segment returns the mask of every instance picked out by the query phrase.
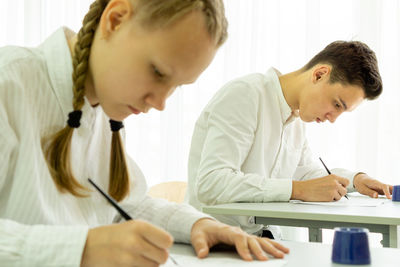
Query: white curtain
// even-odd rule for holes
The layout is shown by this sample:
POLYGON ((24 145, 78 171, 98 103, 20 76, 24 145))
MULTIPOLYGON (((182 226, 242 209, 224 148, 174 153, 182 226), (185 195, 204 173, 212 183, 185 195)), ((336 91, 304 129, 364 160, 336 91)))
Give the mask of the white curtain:
MULTIPOLYGON (((283 74, 301 68, 314 55, 333 40, 360 40, 368 44, 377 54, 384 85, 383 95, 377 100, 365 102, 355 112, 343 114, 335 124, 309 124, 308 131, 309 141, 316 157, 322 156, 330 168, 339 167, 365 171, 376 177, 393 184, 400 184, 400 179, 396 167, 400 160, 400 119, 399 91, 400 55, 400 11, 399 0, 252 0, 225 0, 226 11, 230 24, 228 41, 219 51, 214 61, 194 85, 181 87, 168 101, 166 110, 162 112, 152 111, 148 114, 137 116, 132 116, 126 120, 128 153, 136 160, 146 175, 149 185, 171 180, 187 180, 187 161, 193 127, 196 120, 203 108, 217 90, 227 81, 251 72, 265 72, 270 65, 278 68, 283 74)), ((90 4, 91 0, 0 0, 0 46, 11 44, 29 46, 37 45, 59 27, 65 25, 77 31, 90 4)))

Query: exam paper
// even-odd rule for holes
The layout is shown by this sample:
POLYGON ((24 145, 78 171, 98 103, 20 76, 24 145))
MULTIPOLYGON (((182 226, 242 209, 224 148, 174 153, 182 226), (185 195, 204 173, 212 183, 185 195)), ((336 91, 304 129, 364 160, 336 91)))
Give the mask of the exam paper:
MULTIPOLYGON (((232 252, 211 252, 207 258, 201 259, 197 258, 194 253, 192 247, 188 250, 186 249, 178 254, 178 253, 171 252, 170 255, 176 260, 180 267, 195 267, 199 266, 216 267, 226 266, 233 267, 238 266, 245 267, 249 266, 250 267, 279 267, 287 265, 287 261, 282 259, 276 259, 269 255, 269 261, 262 261, 254 260, 250 262, 242 260, 236 253, 232 252)), ((170 259, 164 264, 159 267, 178 267, 170 259)))
POLYGON ((317 205, 328 206, 348 206, 369 207, 375 207, 383 204, 389 200, 385 198, 380 198, 376 199, 365 196, 352 195, 348 194, 349 200, 344 197, 342 197, 339 201, 327 202, 307 202, 299 200, 290 200, 290 203, 297 204, 317 205))
MULTIPOLYGON (((239 259, 235 259, 223 257, 218 258, 212 257, 208 257, 204 259, 199 259, 194 256, 175 255, 171 254, 178 263, 180 267, 195 267, 199 266, 216 267, 227 266, 231 267, 238 266, 245 267, 243 266, 266 267, 280 267, 286 265, 287 261, 279 259, 270 259, 267 261, 259 261, 255 260, 251 262, 246 261, 239 259)), ((160 266, 162 267, 178 267, 169 259, 166 264, 160 266)))

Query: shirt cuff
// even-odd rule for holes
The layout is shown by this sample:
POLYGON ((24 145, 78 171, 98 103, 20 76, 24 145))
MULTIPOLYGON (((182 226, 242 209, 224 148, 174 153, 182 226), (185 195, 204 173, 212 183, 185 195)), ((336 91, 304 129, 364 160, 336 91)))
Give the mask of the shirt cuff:
POLYGON ((273 201, 278 202, 282 202, 289 201, 292 194, 292 184, 293 180, 291 179, 268 179, 268 186, 263 194, 263 202, 271 202, 273 201))
POLYGON ((39 225, 35 226, 25 226, 24 237, 25 238, 22 256, 22 266, 61 266, 80 267, 82 256, 87 237, 88 230, 88 226, 58 226, 39 225))
POLYGON ((190 244, 191 232, 194 223, 201 219, 205 218, 209 218, 215 220, 214 218, 198 211, 192 207, 186 204, 182 204, 178 210, 177 208, 171 216, 167 226, 168 231, 174 236, 175 242, 187 243, 190 244))

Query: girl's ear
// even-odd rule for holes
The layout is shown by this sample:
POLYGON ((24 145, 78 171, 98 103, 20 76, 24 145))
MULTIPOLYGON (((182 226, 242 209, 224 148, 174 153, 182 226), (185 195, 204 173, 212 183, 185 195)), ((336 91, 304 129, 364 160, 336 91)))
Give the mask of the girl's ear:
POLYGON ((110 0, 103 12, 103 13, 100 19, 99 25, 100 35, 102 39, 107 39, 111 36, 113 32, 118 31, 120 27, 122 27, 124 22, 128 21, 133 13, 133 8, 132 4, 130 0, 110 0))

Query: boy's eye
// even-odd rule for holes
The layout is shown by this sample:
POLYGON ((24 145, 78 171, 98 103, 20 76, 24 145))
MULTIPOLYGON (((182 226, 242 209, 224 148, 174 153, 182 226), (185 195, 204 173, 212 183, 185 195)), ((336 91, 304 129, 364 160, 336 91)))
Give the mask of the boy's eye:
POLYGON ((154 65, 153 68, 154 73, 157 77, 162 78, 164 77, 164 73, 163 75, 154 65))
POLYGON ((338 110, 339 108, 340 110, 341 106, 339 103, 335 102, 335 106, 338 110))

